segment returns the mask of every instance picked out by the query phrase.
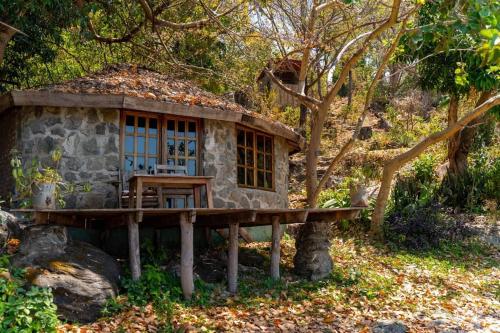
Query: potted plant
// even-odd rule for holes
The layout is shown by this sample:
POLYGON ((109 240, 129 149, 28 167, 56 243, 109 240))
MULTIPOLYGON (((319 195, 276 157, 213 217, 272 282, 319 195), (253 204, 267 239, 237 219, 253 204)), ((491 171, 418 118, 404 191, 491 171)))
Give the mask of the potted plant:
MULTIPOLYGON (((17 152, 13 152, 11 161, 12 173, 16 186, 16 198, 19 202, 19 206, 25 208, 31 207, 37 209, 55 209, 57 204, 62 208, 65 206, 64 195, 75 191, 75 185, 64 181, 58 170, 59 163, 63 154, 60 149, 56 149, 51 154, 51 158, 54 163, 55 167, 44 167, 37 159, 33 159, 30 165, 24 167, 22 161, 17 152)), ((88 184, 84 184, 82 189, 87 192, 91 189, 88 184)))

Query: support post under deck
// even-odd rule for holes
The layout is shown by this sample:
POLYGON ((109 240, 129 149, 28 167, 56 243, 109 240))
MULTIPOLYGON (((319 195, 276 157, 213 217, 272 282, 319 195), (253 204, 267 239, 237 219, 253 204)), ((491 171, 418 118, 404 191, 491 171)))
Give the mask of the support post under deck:
POLYGON ((279 268, 280 260, 280 241, 281 237, 280 222, 280 216, 272 216, 272 233, 271 256, 270 273, 272 279, 279 280, 280 278, 280 272, 279 268))
POLYGON ((180 267, 181 283, 183 294, 186 300, 190 300, 194 291, 193 268, 193 223, 195 219, 195 214, 186 213, 180 213, 181 246, 181 263, 180 267))
POLYGON ((128 231, 129 253, 129 258, 130 268, 133 280, 138 280, 141 275, 140 250, 139 239, 139 227, 136 221, 136 214, 132 213, 128 215, 128 231))
POLYGON ((238 237, 239 223, 231 223, 229 226, 229 237, 228 260, 227 271, 228 285, 228 289, 230 293, 237 293, 238 266, 238 248, 239 246, 238 241, 238 237))

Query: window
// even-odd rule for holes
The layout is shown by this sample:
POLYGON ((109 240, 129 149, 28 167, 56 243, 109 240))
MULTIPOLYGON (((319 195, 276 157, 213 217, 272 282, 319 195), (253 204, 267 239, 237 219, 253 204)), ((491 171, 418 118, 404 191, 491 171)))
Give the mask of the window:
POLYGON ((165 139, 166 149, 166 165, 173 166, 185 167, 188 175, 196 175, 198 150, 197 125, 195 121, 171 119, 166 119, 166 135, 165 139))
POLYGON ((237 127, 237 173, 238 185, 245 187, 257 188, 270 190, 274 188, 273 184, 273 137, 247 128, 237 127))
POLYGON ((156 114, 151 114, 136 112, 124 112, 122 127, 122 133, 124 133, 122 147, 123 157, 123 170, 127 173, 142 171, 152 174, 154 171, 155 164, 165 164, 175 167, 179 167, 178 170, 167 171, 173 173, 185 168, 187 175, 197 175, 199 164, 198 160, 199 150, 198 135, 199 127, 197 119, 178 118, 156 114))
POLYGON ((124 157, 124 168, 125 172, 144 170, 148 173, 153 173, 154 165, 157 164, 160 159, 159 136, 159 119, 152 116, 148 116, 128 114, 125 119, 124 157))

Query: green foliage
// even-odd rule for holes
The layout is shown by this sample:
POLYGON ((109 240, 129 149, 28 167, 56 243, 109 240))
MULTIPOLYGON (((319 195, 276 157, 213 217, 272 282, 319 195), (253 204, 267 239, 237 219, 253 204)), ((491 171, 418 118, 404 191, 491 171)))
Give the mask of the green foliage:
POLYGON ((392 194, 392 199, 388 211, 391 212, 401 212, 405 214, 412 212, 414 209, 428 205, 434 198, 438 186, 434 169, 436 165, 436 160, 434 156, 430 154, 424 154, 417 159, 406 176, 399 176, 396 180, 392 194))
MULTIPOLYGON (((62 153, 60 149, 55 149, 51 154, 51 159, 55 166, 53 167, 43 167, 39 161, 35 158, 32 159, 30 164, 25 165, 16 151, 12 151, 12 157, 10 163, 12 170, 12 175, 15 181, 16 187, 15 199, 18 200, 21 207, 30 207, 34 188, 42 184, 55 184, 55 197, 60 207, 65 207, 64 194, 75 192, 76 188, 75 184, 65 182, 57 169, 60 161, 62 157, 62 153)), ((91 191, 91 186, 88 182, 81 186, 82 191, 87 192, 91 191)))
POLYGON ((419 27, 402 38, 399 60, 410 62, 420 60, 417 67, 422 87, 428 90, 436 89, 442 92, 454 94, 465 94, 473 88, 480 91, 491 90, 498 86, 500 71, 499 62, 500 56, 499 35, 498 30, 500 26, 500 4, 496 1, 484 0, 480 1, 470 0, 457 7, 454 1, 439 0, 426 2, 419 11, 415 26, 419 27))
POLYGON ((350 206, 350 192, 349 188, 331 188, 333 189, 328 189, 321 192, 318 199, 318 206, 321 208, 341 208, 350 206))
POLYGON ((65 0, 27 1, 22 0, 0 1, 0 20, 9 24, 25 33, 27 36, 19 34, 14 35, 6 50, 4 61, 0 69, 0 76, 2 80, 0 84, 0 92, 7 90, 6 82, 10 82, 17 86, 24 85, 26 81, 30 80, 31 70, 39 64, 46 64, 52 62, 57 55, 57 46, 63 42, 62 37, 63 30, 81 19, 85 11, 76 7, 75 1, 65 0))
MULTIPOLYGON (((55 332, 59 322, 57 318, 56 307, 53 301, 52 293, 50 289, 33 286, 29 287, 24 286, 22 278, 23 272, 17 271, 11 272, 12 279, 0 278, 0 332, 23 332, 27 333, 34 332, 55 332)), ((2 259, 2 266, 4 266, 6 259, 5 255, 2 259)), ((0 270, 7 270, 4 268, 0 268, 0 270)))
POLYGON ((490 156, 486 153, 486 149, 482 149, 477 152, 473 153, 471 157, 471 163, 464 173, 458 176, 447 174, 439 190, 440 200, 447 206, 457 208, 461 208, 467 211, 478 213, 484 212, 484 205, 486 200, 490 200, 495 201, 498 209, 500 202, 500 158, 490 156))

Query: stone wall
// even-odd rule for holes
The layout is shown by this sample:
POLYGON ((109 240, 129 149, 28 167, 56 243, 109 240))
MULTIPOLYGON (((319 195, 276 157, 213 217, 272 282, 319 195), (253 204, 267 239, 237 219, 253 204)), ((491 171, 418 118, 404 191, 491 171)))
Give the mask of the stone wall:
MULTIPOLYGON (((42 107, 22 107, 13 111, 17 129, 17 148, 22 154, 24 161, 30 161, 35 157, 45 165, 53 165, 49 154, 58 147, 62 148, 63 156, 58 168, 66 181, 80 185, 91 183, 91 192, 85 193, 80 191, 66 197, 66 208, 112 208, 118 206, 118 171, 120 167, 119 148, 119 127, 120 111, 115 109, 42 107)), ((236 151, 236 132, 235 123, 205 119, 202 143, 203 174, 214 177, 213 188, 214 206, 232 208, 286 208, 288 204, 288 146, 285 139, 278 137, 274 138, 275 189, 272 191, 237 187, 236 151)))
POLYGON ((53 165, 50 155, 53 150, 59 147, 63 153, 61 161, 58 168, 66 181, 76 184, 80 191, 66 195, 66 208, 113 208, 118 206, 119 135, 119 110, 86 108, 34 107, 24 107, 17 112, 22 119, 22 125, 18 130, 17 148, 22 154, 23 160, 30 161, 34 156, 45 165, 53 165), (81 192, 81 186, 86 183, 91 183, 91 192, 81 192))
POLYGON ((243 188, 237 186, 236 149, 236 129, 234 123, 214 120, 204 119, 204 133, 203 137, 204 143, 202 151, 204 176, 205 175, 214 177, 213 186, 214 206, 218 208, 220 207, 235 208, 286 208, 288 205, 288 146, 284 138, 274 137, 275 185, 275 191, 243 188))

